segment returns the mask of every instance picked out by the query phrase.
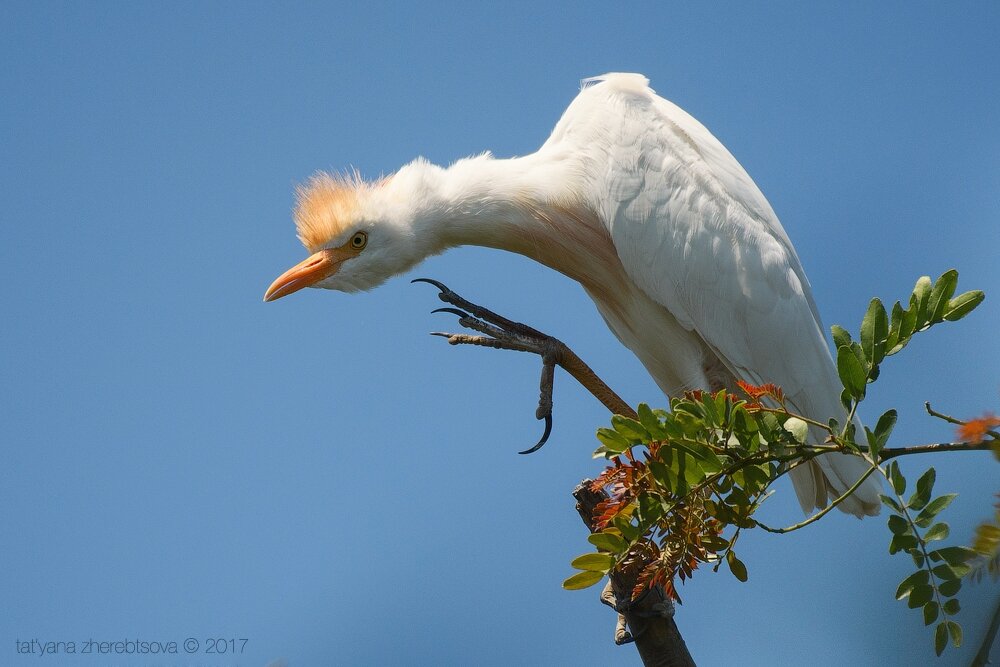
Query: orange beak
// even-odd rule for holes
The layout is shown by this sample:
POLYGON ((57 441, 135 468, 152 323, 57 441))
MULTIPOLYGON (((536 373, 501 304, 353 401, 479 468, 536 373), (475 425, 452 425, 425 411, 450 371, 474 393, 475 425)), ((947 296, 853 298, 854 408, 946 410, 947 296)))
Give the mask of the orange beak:
POLYGON ((269 302, 280 298, 312 285, 336 273, 342 261, 350 256, 339 249, 326 249, 313 254, 305 260, 285 272, 272 283, 264 295, 264 301, 269 302))

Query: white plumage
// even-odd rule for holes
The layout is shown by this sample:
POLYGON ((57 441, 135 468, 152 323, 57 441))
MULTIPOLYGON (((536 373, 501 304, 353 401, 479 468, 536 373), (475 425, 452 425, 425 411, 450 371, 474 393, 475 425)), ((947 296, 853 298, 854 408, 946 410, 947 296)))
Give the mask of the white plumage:
MULTIPOLYGON (((649 89, 647 78, 637 74, 610 74, 587 80, 543 146, 533 155, 501 160, 485 155, 460 161, 445 170, 419 159, 385 180, 371 184, 319 175, 301 190, 296 216, 300 237, 314 255, 276 280, 266 296, 269 301, 306 286, 352 291, 368 289, 449 247, 471 244, 498 248, 526 255, 580 282, 617 338, 634 352, 667 396, 692 388, 734 388, 738 379, 754 384, 771 382, 783 387, 790 407, 818 420, 843 416, 839 384, 808 283, 796 253, 768 202, 738 162, 696 119, 649 89)), ((825 505, 828 498, 839 496, 868 469, 861 460, 843 455, 828 455, 793 470, 793 483, 804 511, 825 505)), ((859 516, 878 513, 880 485, 871 477, 840 508, 859 516)))

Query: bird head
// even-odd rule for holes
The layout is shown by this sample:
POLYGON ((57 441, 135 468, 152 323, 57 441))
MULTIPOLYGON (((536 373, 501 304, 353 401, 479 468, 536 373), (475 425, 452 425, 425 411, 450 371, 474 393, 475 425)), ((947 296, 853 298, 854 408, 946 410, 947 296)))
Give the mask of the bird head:
POLYGON ((320 173, 297 189, 297 204, 294 215, 299 238, 311 255, 275 280, 265 294, 264 301, 272 301, 307 287, 313 287, 349 292, 363 291, 376 287, 390 277, 406 270, 431 253, 421 247, 420 239, 415 237, 411 206, 403 194, 388 186, 390 178, 368 183, 355 174, 343 177, 320 173))

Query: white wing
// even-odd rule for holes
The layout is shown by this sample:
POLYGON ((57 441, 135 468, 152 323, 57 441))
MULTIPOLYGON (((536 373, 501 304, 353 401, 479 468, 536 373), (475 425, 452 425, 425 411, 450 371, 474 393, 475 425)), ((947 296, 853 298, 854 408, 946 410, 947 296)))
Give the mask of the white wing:
MULTIPOLYGON (((772 382, 782 387, 792 407, 820 420, 844 414, 839 402, 840 386, 810 289, 796 252, 766 199, 738 162, 704 126, 674 104, 655 95, 641 75, 615 74, 597 78, 598 83, 584 89, 565 114, 546 146, 564 142, 575 145, 589 157, 587 192, 608 228, 627 275, 645 294, 666 308, 683 327, 696 333, 734 378, 755 384, 772 382)), ((793 482, 805 511, 843 493, 867 468, 858 458, 837 455, 818 458, 818 465, 793 470, 793 482)), ((878 512, 880 486, 873 476, 843 508, 855 514, 878 512)))

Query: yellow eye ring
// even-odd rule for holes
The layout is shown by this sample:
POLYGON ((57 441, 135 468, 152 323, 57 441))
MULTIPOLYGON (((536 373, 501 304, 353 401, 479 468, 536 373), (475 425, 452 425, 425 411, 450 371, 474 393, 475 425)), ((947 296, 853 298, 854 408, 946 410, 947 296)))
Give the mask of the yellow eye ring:
POLYGON ((349 243, 351 248, 355 250, 359 250, 363 249, 366 245, 368 236, 366 232, 360 231, 354 234, 349 243))

